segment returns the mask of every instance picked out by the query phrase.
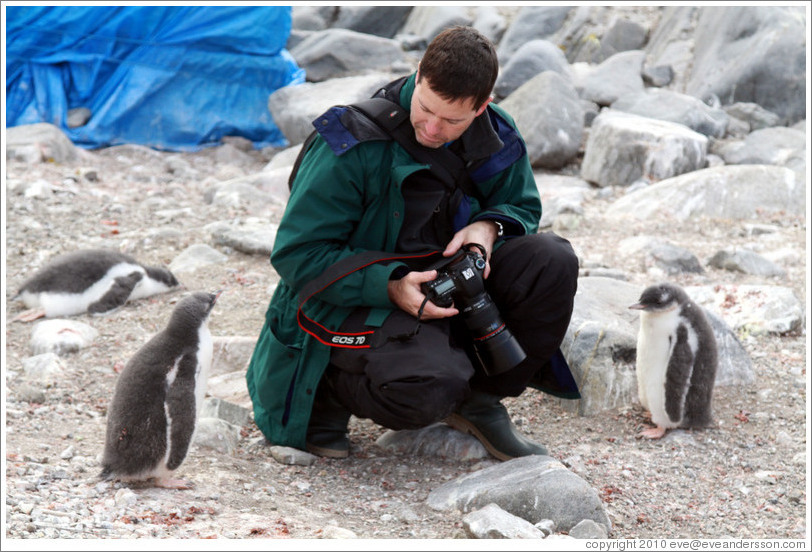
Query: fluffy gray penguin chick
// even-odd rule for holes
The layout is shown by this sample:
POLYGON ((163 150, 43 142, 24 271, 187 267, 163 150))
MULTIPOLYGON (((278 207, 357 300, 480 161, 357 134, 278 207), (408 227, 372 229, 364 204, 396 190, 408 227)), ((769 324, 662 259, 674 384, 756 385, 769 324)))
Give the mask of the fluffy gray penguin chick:
POLYGON ((110 312, 122 306, 128 301, 166 292, 178 286, 179 282, 167 268, 143 265, 130 256, 113 250, 103 249, 88 249, 75 251, 58 256, 51 260, 23 284, 13 299, 22 301, 30 309, 15 317, 15 321, 31 321, 44 316, 50 318, 76 315, 84 313, 101 314, 110 312))
POLYGON ((636 357, 636 364, 639 401, 651 414, 651 421, 657 426, 643 431, 639 436, 654 439, 661 438, 669 428, 697 428, 711 426, 713 422, 711 403, 718 363, 717 343, 711 326, 701 307, 691 300, 682 288, 670 283, 662 283, 645 288, 637 303, 628 308, 641 310, 636 357))
POLYGON ((107 480, 140 481, 154 478, 156 486, 171 488, 190 488, 191 482, 171 478, 172 473, 179 467, 187 455, 203 400, 213 353, 212 337, 206 323, 220 293, 196 292, 182 299, 172 313, 167 326, 139 349, 126 365, 117 380, 107 415, 106 436, 100 477, 107 480))

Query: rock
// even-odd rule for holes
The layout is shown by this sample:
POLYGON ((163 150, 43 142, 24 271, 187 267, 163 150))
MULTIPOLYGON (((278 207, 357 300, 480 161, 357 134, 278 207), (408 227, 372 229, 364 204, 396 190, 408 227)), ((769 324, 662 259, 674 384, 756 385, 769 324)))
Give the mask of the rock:
POLYGON ((743 121, 747 124, 747 132, 758 130, 762 128, 775 127, 780 125, 780 117, 757 104, 750 102, 738 102, 728 105, 722 106, 722 109, 730 116, 743 121))
POLYGON ((796 6, 777 9, 771 6, 732 6, 728 7, 705 7, 700 9, 694 32, 694 62, 686 76, 685 93, 701 98, 708 94, 716 94, 723 105, 739 102, 753 102, 780 116, 783 123, 793 123, 805 117, 807 106, 804 96, 806 91, 806 44, 804 29, 806 23, 802 6, 796 6), (748 53, 744 58, 742 52, 748 53))
POLYGON ((547 456, 526 456, 507 461, 461 477, 432 490, 427 500, 428 506, 436 510, 446 511, 456 509, 466 513, 493 503, 502 509, 533 524, 545 519, 552 519, 560 531, 568 531, 583 519, 591 519, 609 528, 611 523, 596 492, 582 479, 566 469, 561 463, 547 456))
POLYGON ((581 145, 584 117, 580 102, 574 89, 565 78, 553 71, 546 71, 529 80, 498 105, 512 115, 522 135, 525 139, 529 158, 533 167, 555 169, 561 168, 576 156, 581 145))
POLYGON ((695 132, 680 124, 643 117, 614 110, 603 110, 593 122, 586 145, 581 171, 581 177, 600 186, 627 186, 641 178, 656 181, 704 168, 708 142, 705 136, 695 132))
POLYGON ((232 372, 210 376, 208 380, 207 392, 210 396, 224 400, 239 406, 248 410, 252 410, 252 403, 248 393, 245 375, 245 368, 232 372))
POLYGON ((236 449, 240 438, 240 428, 222 419, 210 417, 200 417, 197 422, 193 439, 193 444, 200 447, 213 449, 220 453, 232 455, 236 449))
POLYGON ((34 163, 45 162, 63 163, 77 159, 79 152, 68 137, 55 125, 45 122, 11 127, 6 130, 6 159, 14 158, 34 163))
POLYGON ((207 398, 204 401, 200 415, 201 419, 208 417, 223 420, 235 426, 242 427, 250 424, 252 417, 252 412, 251 410, 218 398, 207 398))
MULTIPOLYGON (((39 404, 44 404, 46 401, 46 394, 44 390, 29 384, 23 383, 12 389, 15 397, 18 401, 39 404)), ((54 381, 62 376, 64 368, 60 368, 51 373, 46 369, 46 375, 32 376, 35 379, 42 381, 44 383, 48 381, 54 381)), ((37 355, 39 356, 52 355, 60 365, 62 363, 58 356, 51 353, 45 353, 45 355, 37 355)), ((36 357, 32 357, 23 361, 25 369, 26 362, 36 357)), ((34 371, 38 371, 36 368, 34 371)))
POLYGON ((73 108, 67 111, 66 124, 68 128, 77 128, 85 125, 92 115, 91 110, 85 107, 80 107, 76 108, 73 108))
POLYGON ((491 503, 466 515, 463 519, 463 526, 468 537, 481 539, 490 538, 504 538, 508 539, 523 538, 544 538, 543 532, 527 521, 505 511, 495 504, 491 503))
POLYGON ((805 319, 803 306, 792 289, 780 286, 754 285, 717 285, 713 286, 688 286, 685 291, 700 304, 717 314, 727 322, 735 330, 755 335, 769 334, 780 335, 798 331, 802 328, 805 319))
POLYGON ((194 271, 202 267, 214 264, 219 264, 227 261, 228 257, 220 252, 205 244, 193 244, 186 249, 173 259, 169 266, 170 271, 177 274, 181 273, 194 271))
POLYGON ((495 44, 499 44, 507 28, 507 23, 504 17, 501 15, 496 7, 481 5, 477 11, 476 17, 471 25, 482 34, 495 44))
POLYGON ((798 182, 806 179, 806 132, 784 127, 775 127, 756 130, 746 136, 743 140, 727 141, 716 144, 710 150, 721 156, 727 164, 733 165, 754 164, 776 165, 786 167, 795 171, 798 182))
POLYGON ((250 336, 213 336, 213 352, 212 365, 209 373, 210 377, 241 370, 245 370, 252 354, 258 337, 250 336))
POLYGON ((456 25, 469 25, 473 22, 468 15, 466 7, 454 6, 442 6, 420 5, 413 8, 400 32, 414 35, 421 37, 428 43, 444 29, 456 25))
POLYGON ((640 50, 645 46, 649 30, 639 23, 625 18, 618 18, 603 36, 600 42, 600 48, 603 59, 609 58, 615 54, 623 51, 640 50))
POLYGON ((500 63, 504 66, 516 50, 524 44, 534 39, 549 39, 561 28, 573 8, 569 6, 523 6, 516 14, 512 23, 508 28, 498 46, 497 51, 500 63))
POLYGON ((728 125, 729 117, 725 111, 719 108, 712 108, 697 98, 669 90, 652 88, 632 94, 623 96, 611 104, 612 109, 638 115, 649 118, 679 123, 705 136, 719 138, 724 136, 728 125))
POLYGON ((336 28, 317 32, 297 44, 290 52, 300 67, 304 69, 308 82, 320 82, 335 78, 363 74, 369 71, 391 71, 393 67, 410 64, 397 41, 390 39, 343 29, 336 28), (372 51, 376 55, 369 55, 372 51))
POLYGON ((548 40, 536 39, 521 46, 500 71, 494 89, 494 94, 497 102, 507 97, 523 84, 537 75, 546 71, 554 71, 564 76, 568 80, 572 79, 571 70, 564 54, 558 46, 548 40))
MULTIPOLYGON (((277 125, 291 144, 300 145, 314 129, 311 122, 333 105, 345 105, 371 97, 377 90, 395 78, 391 73, 373 72, 368 74, 332 79, 316 83, 308 83, 280 88, 271 94, 268 99, 268 107, 277 125)), ((291 167, 296 156, 290 162, 291 167)))
POLYGON ((642 66, 646 54, 642 51, 636 50, 616 54, 598 65, 592 68, 584 75, 575 78, 575 86, 581 98, 592 101, 601 106, 607 106, 611 105, 620 98, 643 91, 642 66))
POLYGON ((608 537, 606 527, 590 519, 585 519, 573 527, 569 532, 570 536, 577 539, 605 539, 608 537))
POLYGON ((274 460, 282 464, 289 465, 311 466, 318 460, 316 456, 305 451, 290 447, 278 446, 270 446, 270 452, 274 460))
POLYGON ((593 415, 608 409, 637 402, 637 385, 635 365, 637 330, 639 322, 627 307, 637 301, 642 290, 637 286, 609 278, 589 277, 579 279, 572 318, 561 346, 581 393, 581 399, 561 401, 562 407, 583 416, 593 415))
POLYGON ((207 226, 211 233, 215 245, 225 246, 247 254, 253 255, 270 256, 276 236, 278 225, 264 222, 260 219, 251 218, 244 221, 235 221, 230 224, 226 223, 217 223, 207 226))
POLYGON ((730 249, 720 251, 715 254, 708 260, 708 264, 713 267, 749 274, 768 277, 785 277, 787 272, 774 263, 752 251, 744 249, 730 249))
POLYGON ((324 528, 321 533, 321 538, 330 539, 354 539, 358 538, 356 534, 351 530, 336 526, 331 525, 324 528))
POLYGON ((608 217, 647 219, 651 217, 664 217, 678 221, 684 221, 694 218, 728 219, 750 221, 770 214, 790 213, 800 215, 805 211, 804 186, 797 180, 794 172, 786 168, 764 165, 748 165, 744 166, 724 166, 698 170, 666 179, 638 191, 625 195, 614 202, 605 210, 608 217))
POLYGON ((387 38, 393 38, 405 24, 414 7, 410 6, 358 6, 344 5, 339 8, 338 16, 333 24, 333 28, 345 28, 356 32, 369 34, 387 38))
MULTIPOLYGON (((34 355, 41 355, 49 352, 61 356, 76 352, 92 344, 98 336, 98 331, 89 325, 76 321, 61 319, 52 319, 39 322, 35 325, 32 331, 30 346, 34 355)), ((50 366, 49 370, 56 368, 51 356, 46 359, 36 360, 37 366, 50 366)))

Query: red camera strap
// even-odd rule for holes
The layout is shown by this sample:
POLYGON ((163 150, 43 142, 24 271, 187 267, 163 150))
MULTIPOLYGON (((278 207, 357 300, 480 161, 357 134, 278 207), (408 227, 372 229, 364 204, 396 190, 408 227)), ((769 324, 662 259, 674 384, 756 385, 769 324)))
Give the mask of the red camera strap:
POLYGON ((301 329, 314 337, 322 344, 333 347, 360 349, 365 348, 374 348, 384 343, 386 339, 382 339, 372 330, 360 332, 335 332, 325 327, 305 314, 303 308, 306 302, 314 296, 339 280, 357 271, 377 263, 412 260, 427 259, 442 252, 438 250, 425 253, 411 254, 399 254, 377 251, 365 251, 345 258, 329 266, 321 275, 307 283, 299 293, 299 304, 297 312, 297 321, 301 329))

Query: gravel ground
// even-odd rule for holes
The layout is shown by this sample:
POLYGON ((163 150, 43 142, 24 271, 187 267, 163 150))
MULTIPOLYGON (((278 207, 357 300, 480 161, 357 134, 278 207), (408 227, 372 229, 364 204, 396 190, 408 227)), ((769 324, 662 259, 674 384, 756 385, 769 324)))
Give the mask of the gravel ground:
MULTIPOLYGON (((366 420, 351 420, 352 456, 345 460, 320 459, 309 468, 273 462, 254 425, 247 426, 233 456, 193 447, 178 474, 195 482, 193 490, 181 491, 99 482, 97 478, 107 408, 119 367, 164 323, 179 292, 131 303, 108 317, 77 316, 101 332, 94 346, 66 358, 65 376, 51 383, 27 380, 20 367, 29 355, 30 324, 8 321, 25 307, 9 300, 23 280, 52 255, 80 247, 115 246, 149 264, 167 264, 190 244, 208 241, 203 225, 247 214, 206 204, 203 195, 211 183, 259 171, 270 157, 269 152, 250 152, 238 163, 225 147, 184 154, 161 153, 137 147, 125 146, 85 153, 80 160, 68 164, 7 162, 8 183, 46 181, 53 190, 38 198, 9 193, 6 199, 5 360, 5 539, 178 537, 183 538, 329 538, 351 536, 367 539, 464 538, 462 514, 434 512, 424 505, 429 492, 443 483, 492 464, 492 460, 467 462, 444 458, 399 456, 379 448, 374 441, 386 430, 366 420), (188 160, 194 172, 172 173, 170 159, 188 160)), ((741 336, 757 376, 754 384, 741 388, 719 387, 714 397, 718 428, 699 431, 674 431, 658 442, 634 438, 647 421, 640 406, 615 409, 593 417, 577 417, 552 398, 532 390, 505 403, 524 433, 550 447, 551 454, 598 490, 614 527, 610 538, 809 538, 808 509, 807 336, 741 336)), ((741 222, 690 222, 674 228, 661 220, 621 225, 602 216, 608 201, 595 194, 584 203, 585 216, 576 227, 559 232, 571 240, 584 260, 627 271, 633 284, 651 284, 651 276, 626 265, 615 249, 621 239, 640 234, 663 235, 705 260, 721 248, 752 242, 741 222)), ((189 290, 225 288, 209 325, 215 336, 257 336, 276 276, 266 258, 226 250, 228 263, 183 275, 182 281, 189 290)), ((797 252, 799 261, 786 264, 787 279, 777 282, 709 268, 705 274, 671 278, 682 285, 718 283, 764 283, 790 286, 806 304, 806 219, 759 220, 780 227, 781 245, 797 252)))

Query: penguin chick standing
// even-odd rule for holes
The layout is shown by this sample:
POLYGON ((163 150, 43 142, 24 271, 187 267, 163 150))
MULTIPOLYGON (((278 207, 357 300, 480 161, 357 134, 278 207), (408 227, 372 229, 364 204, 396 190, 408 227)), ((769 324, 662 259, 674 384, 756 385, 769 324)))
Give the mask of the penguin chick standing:
POLYGON ((74 315, 83 313, 102 314, 122 306, 128 301, 166 292, 180 284, 170 271, 162 267, 153 267, 142 265, 130 256, 113 250, 101 249, 88 249, 71 252, 54 258, 23 284, 14 299, 22 300, 30 310, 21 313, 14 320, 31 321, 44 316, 49 318, 74 315))
POLYGON ((707 427, 712 424, 711 402, 718 362, 717 343, 712 329, 701 307, 692 301, 681 287, 668 283, 662 283, 645 288, 637 303, 628 308, 641 310, 636 357, 639 402, 651 413, 651 420, 657 426, 643 431, 638 436, 655 439, 661 438, 667 429, 680 427, 685 428, 707 427))
POLYGON ((115 479, 134 481, 156 478, 156 486, 170 488, 189 488, 190 482, 170 478, 172 472, 180 466, 188 451, 205 394, 208 372, 212 362, 213 346, 207 321, 220 292, 212 293, 197 292, 182 299, 175 308, 166 327, 140 348, 127 364, 118 378, 107 415, 106 437, 100 477, 107 480, 115 479))

